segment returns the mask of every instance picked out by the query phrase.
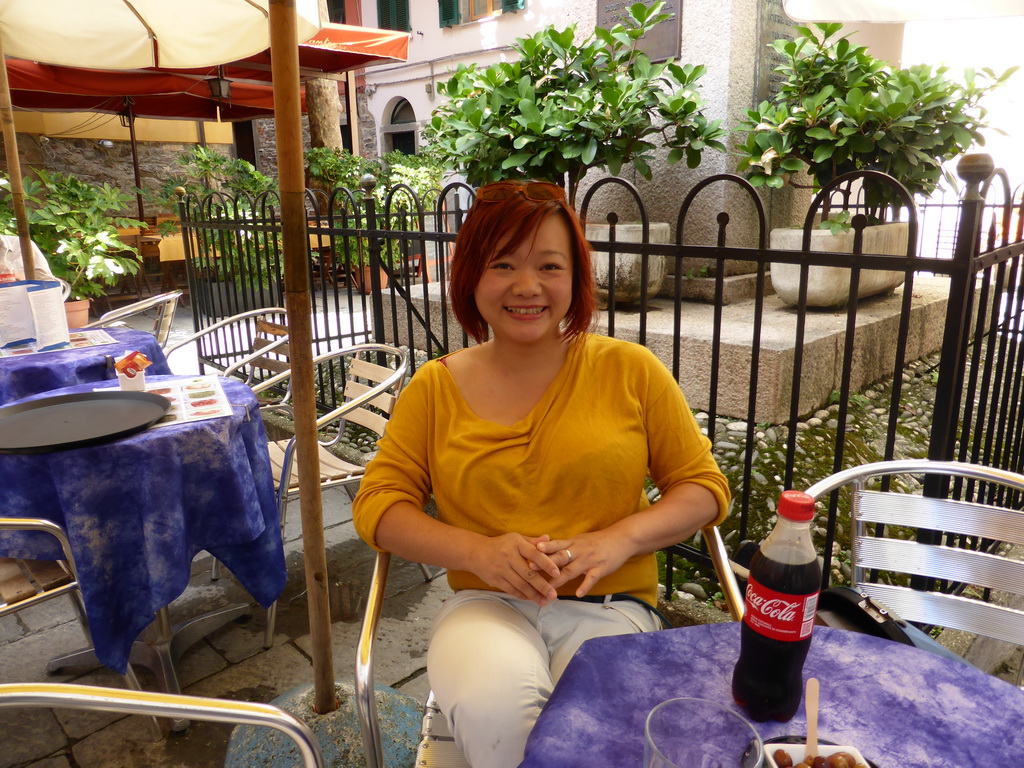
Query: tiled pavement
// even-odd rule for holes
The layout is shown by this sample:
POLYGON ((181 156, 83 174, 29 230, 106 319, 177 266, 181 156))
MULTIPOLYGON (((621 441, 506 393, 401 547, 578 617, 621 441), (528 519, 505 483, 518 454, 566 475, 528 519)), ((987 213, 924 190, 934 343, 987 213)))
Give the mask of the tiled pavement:
MULTIPOLYGON (((169 735, 154 743, 138 718, 89 712, 0 709, 0 768, 211 768, 222 765, 231 726, 194 721, 188 733, 169 735)), ((191 694, 252 701, 269 701, 294 686, 311 683, 312 677, 298 508, 297 502, 285 532, 288 582, 280 604, 275 641, 270 650, 262 649, 263 610, 255 606, 252 617, 226 626, 199 642, 182 657, 179 669, 183 690, 191 694)), ((391 685, 422 700, 426 697, 425 654, 430 619, 449 591, 443 575, 425 583, 418 566, 395 560, 392 567, 378 651, 377 682, 391 685)), ((68 603, 60 599, 0 620, 0 682, 65 681, 121 687, 121 678, 103 669, 70 669, 55 677, 44 671, 48 659, 81 646, 84 639, 68 603)), ((337 595, 332 636, 335 679, 351 681, 362 605, 374 555, 354 534, 348 496, 340 489, 324 493, 324 516, 332 594, 337 595)), ((172 620, 248 599, 227 573, 217 582, 210 581, 210 557, 201 555, 194 563, 191 583, 185 594, 172 605, 172 620)), ((1012 682, 1021 663, 1021 651, 1012 654, 1004 644, 980 643, 967 654, 978 665, 1012 682)), ((186 351, 171 357, 172 368, 181 374, 197 370, 186 351)), ((191 313, 184 307, 176 319, 174 335, 182 338, 191 331, 191 313)), ((950 638, 948 644, 962 652, 972 637, 950 638)), ((140 669, 144 687, 153 687, 153 678, 140 669)), ((149 328, 144 318, 134 325, 149 328)))

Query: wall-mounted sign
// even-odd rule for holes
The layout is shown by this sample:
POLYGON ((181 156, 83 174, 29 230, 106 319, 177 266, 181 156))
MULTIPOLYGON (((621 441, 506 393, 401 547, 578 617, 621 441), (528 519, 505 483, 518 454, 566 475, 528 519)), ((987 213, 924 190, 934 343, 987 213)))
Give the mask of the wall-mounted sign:
MULTIPOLYGON (((661 12, 671 14, 672 18, 659 24, 640 41, 639 48, 647 54, 652 61, 656 61, 672 58, 678 58, 680 53, 682 26, 681 28, 682 0, 667 0, 661 12)), ((626 10, 637 0, 597 0, 597 26, 609 28, 622 21, 626 14, 626 10)), ((649 7, 658 0, 639 0, 649 7)))
POLYGON ((758 7, 757 48, 754 54, 755 68, 755 81, 754 106, 765 100, 770 100, 778 93, 780 76, 775 73, 774 69, 785 60, 783 56, 770 47, 771 43, 780 38, 793 39, 796 24, 784 14, 783 0, 761 0, 758 7))

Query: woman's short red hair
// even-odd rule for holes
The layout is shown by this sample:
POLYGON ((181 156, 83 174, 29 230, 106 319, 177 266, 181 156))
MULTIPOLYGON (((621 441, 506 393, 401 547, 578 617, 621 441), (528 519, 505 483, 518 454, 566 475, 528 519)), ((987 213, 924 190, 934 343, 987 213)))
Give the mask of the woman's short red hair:
POLYGON ((467 334, 480 344, 488 338, 488 328, 475 303, 474 293, 484 271, 493 260, 513 251, 534 234, 542 221, 550 215, 560 215, 568 225, 572 247, 573 273, 572 299, 563 324, 563 334, 568 340, 580 336, 592 328, 596 310, 595 289, 591 265, 590 247, 579 219, 563 198, 534 201, 521 194, 515 194, 503 200, 491 201, 476 200, 457 234, 450 274, 449 301, 457 319, 467 334))

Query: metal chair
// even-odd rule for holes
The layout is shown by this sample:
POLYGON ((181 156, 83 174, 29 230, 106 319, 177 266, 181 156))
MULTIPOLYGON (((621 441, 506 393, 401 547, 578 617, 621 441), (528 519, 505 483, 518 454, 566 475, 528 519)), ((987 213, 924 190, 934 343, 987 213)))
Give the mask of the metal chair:
MULTIPOLYGON (((328 352, 314 358, 313 365, 318 380, 325 387, 332 387, 340 393, 340 404, 316 420, 318 432, 331 428, 334 434, 320 439, 318 449, 321 488, 344 486, 349 488, 360 480, 372 455, 363 453, 361 462, 346 460, 329 450, 340 443, 346 423, 352 423, 381 436, 405 380, 408 362, 407 354, 401 349, 382 344, 367 343, 328 352)), ((286 523, 288 503, 299 491, 294 437, 285 440, 271 441, 268 445, 277 493, 280 522, 282 529, 286 523)), ((259 394, 275 388, 285 387, 285 395, 280 401, 264 409, 292 415, 289 384, 291 372, 285 371, 254 386, 253 390, 259 394)), ((265 647, 271 647, 276 616, 276 603, 268 610, 265 647)), ((430 572, 424 569, 425 578, 431 578, 430 572)))
MULTIPOLYGON (((74 560, 66 533, 60 525, 47 519, 37 518, 0 518, 0 532, 36 533, 53 537, 60 547, 63 557, 59 560, 43 560, 0 558, 0 618, 65 595, 69 596, 87 642, 91 644, 92 640, 84 603, 80 592, 74 560)), ((124 679, 128 686, 137 691, 141 691, 141 686, 133 669, 129 663, 124 679)), ((159 726, 153 721, 152 726, 156 735, 160 734, 159 726)))
POLYGON ((182 295, 182 291, 175 291, 157 295, 105 313, 96 320, 86 324, 84 328, 113 327, 123 327, 127 325, 124 320, 130 317, 147 312, 152 309, 156 310, 153 333, 161 347, 165 347, 176 310, 178 301, 182 295))
MULTIPOLYGON (((366 763, 369 768, 385 768, 374 690, 374 649, 387 583, 391 554, 387 552, 377 552, 357 648, 355 683, 356 704, 366 763)), ((470 768, 455 743, 445 716, 438 708, 432 690, 425 705, 422 728, 415 763, 420 768, 470 768)), ((743 598, 717 526, 709 526, 701 532, 711 558, 732 618, 737 621, 742 619, 744 608, 743 598)))
POLYGON ((238 376, 251 385, 257 381, 258 375, 287 373, 288 369, 289 339, 286 324, 286 309, 277 307, 246 311, 221 320, 173 344, 165 349, 167 356, 184 347, 195 343, 200 358, 226 376, 238 376))
POLYGON ((29 684, 0 684, 0 707, 48 707, 186 719, 198 719, 208 721, 270 727, 283 733, 295 743, 303 765, 307 768, 326 768, 320 744, 311 729, 294 715, 270 704, 171 694, 165 694, 87 686, 50 683, 33 683, 29 684))
POLYGON ((1024 563, 1006 556, 1011 547, 1024 544, 1024 475, 968 463, 906 460, 873 463, 839 472, 811 486, 807 492, 816 499, 845 486, 850 486, 852 574, 853 586, 908 621, 960 630, 1024 646, 1024 610, 995 602, 997 598, 1024 606, 1024 563), (871 481, 896 475, 924 475, 965 485, 965 500, 934 498, 896 490, 868 490, 871 481))

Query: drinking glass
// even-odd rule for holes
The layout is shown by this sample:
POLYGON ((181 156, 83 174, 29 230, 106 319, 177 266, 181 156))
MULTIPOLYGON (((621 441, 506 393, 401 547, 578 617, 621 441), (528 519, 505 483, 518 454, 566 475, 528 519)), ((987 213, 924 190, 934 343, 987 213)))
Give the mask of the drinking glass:
POLYGON ((762 740, 750 722, 733 709, 714 701, 700 698, 674 698, 661 703, 650 712, 645 725, 644 768, 760 768, 763 764, 764 750, 762 740))

